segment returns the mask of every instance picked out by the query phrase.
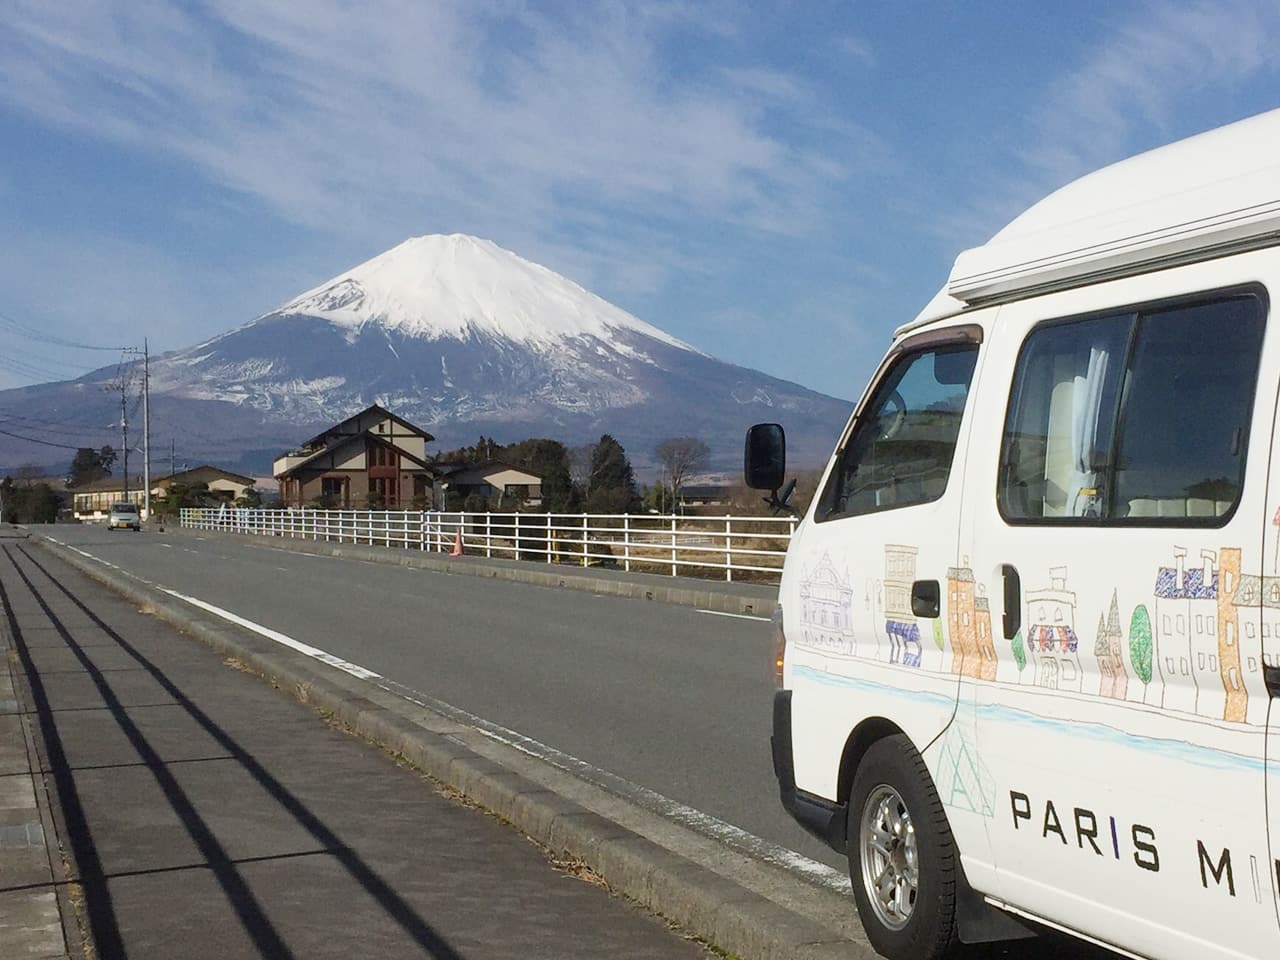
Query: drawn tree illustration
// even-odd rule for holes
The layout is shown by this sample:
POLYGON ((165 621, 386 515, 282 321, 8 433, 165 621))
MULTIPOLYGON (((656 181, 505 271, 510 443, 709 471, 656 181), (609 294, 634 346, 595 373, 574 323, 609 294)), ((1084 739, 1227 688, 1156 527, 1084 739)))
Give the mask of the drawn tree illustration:
POLYGON ((1129 635, 1130 653, 1135 672, 1145 685, 1149 684, 1152 678, 1153 646, 1153 636, 1149 613, 1144 605, 1138 605, 1134 611, 1131 620, 1129 635))
POLYGON ((933 639, 938 650, 942 651, 944 648, 944 640, 942 628, 941 617, 933 619, 932 626, 933 639))
POLYGON ((1011 646, 1013 655, 1019 674, 1024 670, 1027 664, 1027 653, 1021 629, 1015 633, 1011 641, 1011 646))

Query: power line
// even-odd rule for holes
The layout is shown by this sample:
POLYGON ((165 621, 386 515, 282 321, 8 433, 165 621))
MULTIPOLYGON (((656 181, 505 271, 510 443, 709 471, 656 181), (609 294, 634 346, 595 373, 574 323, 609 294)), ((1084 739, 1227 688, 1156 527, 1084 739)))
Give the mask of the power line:
POLYGON ((117 346, 110 346, 87 344, 69 340, 43 333, 23 323, 0 311, 0 322, 18 334, 35 341, 68 348, 107 352, 115 352, 125 348, 117 346))
POLYGON ((75 446, 51 442, 32 437, 24 436, 0 429, 0 435, 8 436, 17 439, 34 443, 39 445, 53 447, 62 449, 77 450, 81 448, 75 446))

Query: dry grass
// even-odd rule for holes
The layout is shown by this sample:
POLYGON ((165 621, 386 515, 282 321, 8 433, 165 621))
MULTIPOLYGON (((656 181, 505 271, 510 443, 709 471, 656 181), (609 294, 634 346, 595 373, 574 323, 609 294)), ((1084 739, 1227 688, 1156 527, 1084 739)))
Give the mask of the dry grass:
POLYGON ((558 871, 587 883, 605 890, 610 890, 608 882, 582 859, 577 857, 558 857, 539 845, 543 850, 550 864, 558 871))

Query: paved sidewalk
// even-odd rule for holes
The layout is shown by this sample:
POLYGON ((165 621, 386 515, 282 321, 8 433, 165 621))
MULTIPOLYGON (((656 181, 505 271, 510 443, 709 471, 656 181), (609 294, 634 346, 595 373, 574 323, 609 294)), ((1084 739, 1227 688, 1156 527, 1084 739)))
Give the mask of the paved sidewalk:
POLYGON ((32 545, 0 536, 0 704, 0 958, 83 956, 86 940, 101 958, 374 957, 498 958, 509 957, 706 958, 707 950, 602 889, 549 862, 541 849, 493 817, 444 795, 419 774, 329 724, 304 703, 308 691, 276 690, 32 545))

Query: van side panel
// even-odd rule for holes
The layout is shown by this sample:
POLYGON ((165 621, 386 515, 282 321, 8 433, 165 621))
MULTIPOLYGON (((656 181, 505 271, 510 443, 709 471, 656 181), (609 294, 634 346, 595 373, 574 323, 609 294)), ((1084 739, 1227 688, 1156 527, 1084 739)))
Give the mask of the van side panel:
POLYGON ((1264 549, 1264 531, 1280 503, 1266 488, 1280 369, 1280 336, 1265 287, 1280 291, 1280 250, 1270 249, 1004 305, 990 343, 974 420, 987 428, 972 437, 960 549, 992 601, 992 621, 1019 625, 1014 635, 996 634, 994 676, 965 674, 955 731, 964 731, 983 794, 995 797, 987 823, 996 867, 995 886, 982 891, 1010 905, 1140 955, 1179 960, 1280 955, 1272 859, 1268 851, 1264 765, 1267 698, 1261 667, 1267 626, 1259 589, 1279 570, 1264 549), (1248 363, 1218 345, 1249 340, 1237 330, 1196 328, 1196 346, 1181 347, 1159 333, 1200 315, 1247 326, 1251 309, 1217 310, 1217 304, 1257 292, 1263 326, 1248 363), (1213 458, 1241 468, 1240 483, 1218 469, 1181 487, 1172 473, 1213 458), (1083 329, 1097 318, 1100 330, 1114 319, 1123 336, 1083 329), (1072 330, 1080 330, 1081 349, 1070 352, 1072 330), (1058 343, 1036 355, 1031 344, 1058 343))

